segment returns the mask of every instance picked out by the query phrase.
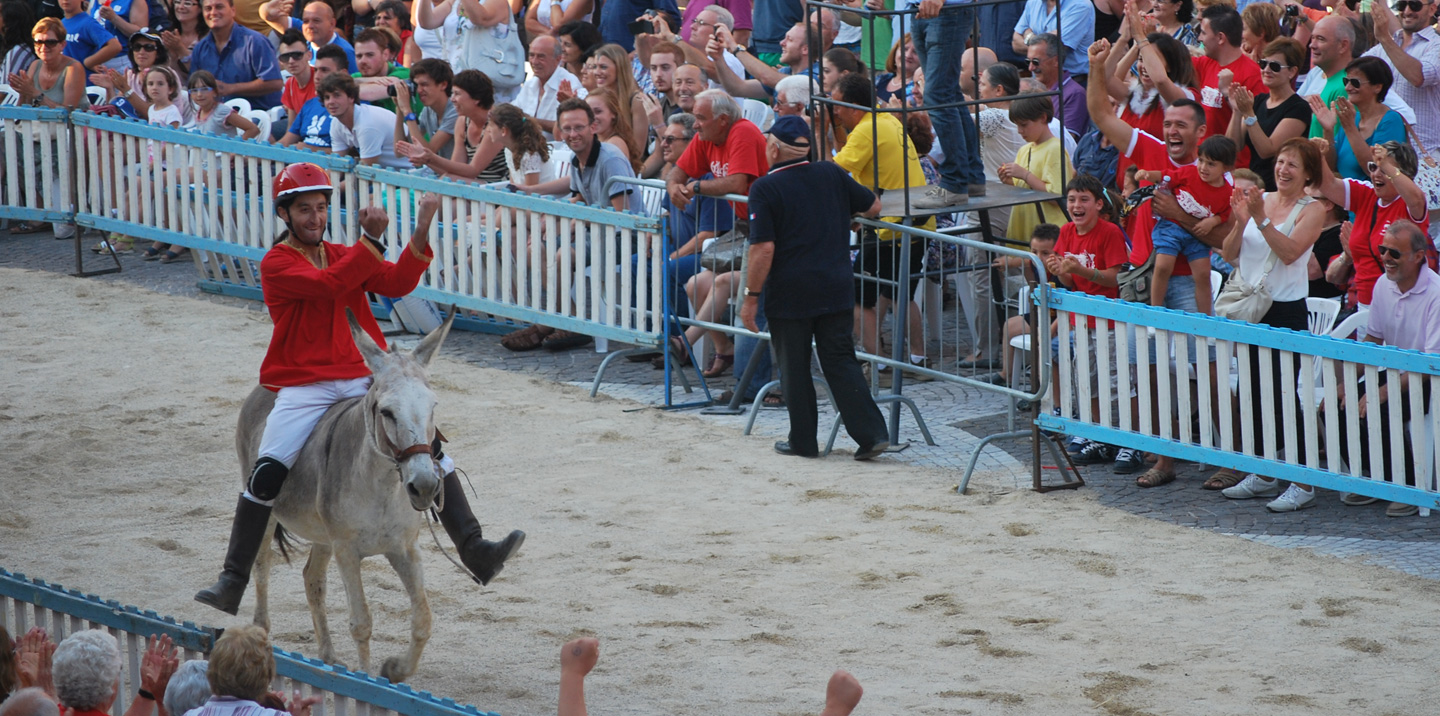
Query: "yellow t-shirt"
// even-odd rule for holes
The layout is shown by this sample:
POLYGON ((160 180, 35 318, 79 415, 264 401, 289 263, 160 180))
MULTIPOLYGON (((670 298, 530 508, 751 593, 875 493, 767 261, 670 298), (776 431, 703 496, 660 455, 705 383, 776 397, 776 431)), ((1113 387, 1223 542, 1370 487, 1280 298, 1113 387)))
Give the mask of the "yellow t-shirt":
MULTIPOLYGON (((1062 170, 1065 178, 1073 178, 1074 171, 1063 149, 1063 144, 1059 138, 1054 137, 1039 145, 1027 143, 1017 151, 1015 163, 1029 170, 1044 181, 1046 192, 1063 193, 1062 170)), ((1055 201, 1043 202, 1044 212, 1043 220, 1037 211, 1035 202, 1015 206, 1011 213, 1006 233, 1009 238, 1016 241, 1028 242, 1034 228, 1041 223, 1050 223, 1061 227, 1067 220, 1064 213, 1055 201)), ((1013 185, 1024 188, 1029 187, 1021 178, 1011 179, 1013 185)))
MULTIPOLYGON (((857 182, 873 190, 877 188, 876 173, 878 164, 878 188, 888 191, 904 189, 907 185, 906 174, 908 170, 908 186, 912 188, 926 186, 926 179, 914 146, 904 136, 904 127, 894 115, 876 113, 873 126, 870 116, 863 118, 851 131, 845 144, 835 156, 834 161, 849 172, 857 182)), ((935 227, 934 217, 928 217, 917 227, 933 231, 935 227)), ((882 240, 893 240, 895 232, 881 230, 878 234, 882 240)), ((903 217, 881 217, 882 221, 902 223, 903 217)))

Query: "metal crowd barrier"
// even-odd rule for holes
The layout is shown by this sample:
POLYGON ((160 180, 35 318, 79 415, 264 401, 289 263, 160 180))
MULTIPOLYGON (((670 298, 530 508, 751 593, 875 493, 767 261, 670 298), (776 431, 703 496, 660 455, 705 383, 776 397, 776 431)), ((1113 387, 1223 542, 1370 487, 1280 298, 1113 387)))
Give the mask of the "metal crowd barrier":
MULTIPOLYGON (((1014 407, 1017 401, 1037 402, 1048 389, 1050 378, 1049 352, 1022 351, 1014 371, 1025 374, 1026 357, 1036 358, 1028 391, 997 381, 1003 355, 998 342, 1010 320, 1030 308, 1038 316, 1031 327, 1040 333, 1039 340, 1048 346, 1050 319, 1045 266, 1030 252, 878 220, 858 219, 860 226, 878 232, 873 239, 859 238, 851 247, 855 260, 857 292, 887 292, 908 299, 890 306, 888 329, 878 325, 876 350, 857 349, 857 357, 871 365, 871 386, 878 402, 890 406, 891 443, 899 443, 900 406, 908 407, 927 444, 935 445, 919 406, 904 394, 906 372, 931 380, 945 381, 1008 398, 1010 432, 986 437, 975 451, 975 457, 995 439, 1032 435, 1030 431, 1016 431, 1014 407), (960 300, 948 308, 943 298, 944 287, 953 282, 963 291, 956 278, 982 275, 1000 289, 984 297, 984 305, 964 316, 960 300), (962 369, 960 345, 974 345, 975 338, 964 339, 964 333, 994 332, 992 367, 962 369), (931 361, 927 367, 912 366, 905 351, 909 322, 895 319, 897 309, 907 316, 910 309, 924 312, 920 343, 931 361), (884 236, 899 253, 899 274, 893 279, 879 277, 864 253, 884 236), (955 261, 925 259, 919 273, 911 273, 911 251, 926 256, 955 256, 955 261), (1021 306, 1019 294, 1027 276, 1036 284, 1034 301, 1021 306), (1016 264, 1007 270, 994 267, 994 261, 1002 256, 1016 264), (883 386, 877 366, 886 366, 893 378, 883 386), (979 258, 974 265, 961 265, 959 257, 979 258), (886 355, 877 349, 886 340, 891 350, 886 355), (910 306, 918 296, 924 308, 910 306), (911 291, 911 282, 918 283, 918 290, 911 291)), ((729 321, 695 319, 693 305, 688 316, 676 317, 678 325, 769 342, 768 332, 751 332, 738 324, 738 296, 742 283, 734 280, 729 298, 729 321)), ((758 389, 750 407, 745 433, 750 433, 766 392, 780 383, 774 379, 758 389)), ((733 365, 740 385, 748 383, 762 347, 752 354, 751 365, 733 365)), ((664 181, 617 177, 611 181, 664 190, 664 181)), ((837 414, 824 451, 832 448, 842 424, 837 414)), ((863 333, 871 320, 883 323, 887 316, 862 316, 856 328, 863 333)), ((624 353, 608 356, 591 389, 596 394, 606 366, 624 353)), ((736 390, 728 408, 729 412, 740 413, 741 391, 736 390)), ((661 284, 667 297, 675 277, 662 274, 661 284)), ((726 201, 747 202, 745 195, 715 197, 726 201)), ((976 461, 973 457, 963 479, 967 483, 976 461)), ((675 305, 664 305, 667 316, 675 317, 675 305)), ((817 375, 812 377, 823 390, 826 383, 817 375)), ((685 381, 685 371, 675 371, 685 381)), ((703 389, 708 389, 696 370, 703 389)))
POLYGON ((441 197, 442 208, 430 236, 436 259, 414 295, 483 315, 499 322, 532 322, 639 345, 657 346, 661 337, 650 319, 660 302, 660 256, 646 248, 659 240, 660 221, 647 216, 511 192, 417 174, 357 165, 353 159, 154 126, 130 120, 87 113, 0 107, 6 176, 26 181, 7 181, 0 218, 47 221, 187 247, 210 289, 259 298, 258 264, 282 228, 269 195, 270 180, 289 163, 313 162, 328 170, 339 189, 332 203, 330 239, 349 244, 358 238, 358 209, 372 205, 386 209, 393 220, 385 236, 393 259, 408 243, 420 194, 431 191, 441 197), (636 253, 652 258, 644 271, 617 271, 636 253))
POLYGON ((1425 513, 1440 506, 1437 482, 1440 436, 1440 389, 1440 356, 1362 342, 1268 327, 1056 290, 1047 299, 1056 314, 1058 344, 1074 350, 1059 350, 1058 391, 1047 396, 1037 422, 1042 428, 1107 443, 1308 485, 1416 505, 1425 513), (1376 386, 1386 374, 1392 397, 1382 407, 1371 403, 1364 426, 1353 401, 1363 385, 1376 386), (1414 465, 1415 486, 1406 486, 1405 471, 1397 466, 1407 459, 1414 465), (1202 353, 1212 345, 1216 355, 1213 376, 1202 353), (1258 351, 1259 376, 1253 374, 1249 353, 1258 351), (1349 409, 1337 410, 1340 390, 1349 398, 1349 409), (1136 347, 1137 369, 1130 369, 1131 346, 1136 347), (1380 469, 1382 454, 1394 468, 1380 469), (1404 383, 1403 398, 1393 387, 1404 383), (1382 429, 1382 414, 1392 428, 1382 429))
MULTIPOLYGON (((123 714, 140 686, 140 663, 149 637, 167 634, 182 651, 185 660, 206 657, 222 630, 184 622, 52 584, 0 569, 0 622, 16 639, 33 626, 43 627, 57 644, 76 630, 99 629, 107 631, 119 641, 124 665, 118 696, 111 710, 112 716, 123 714)), ((295 691, 322 698, 312 712, 319 716, 497 716, 475 708, 360 673, 275 648, 277 675, 273 688, 287 694, 295 691)))

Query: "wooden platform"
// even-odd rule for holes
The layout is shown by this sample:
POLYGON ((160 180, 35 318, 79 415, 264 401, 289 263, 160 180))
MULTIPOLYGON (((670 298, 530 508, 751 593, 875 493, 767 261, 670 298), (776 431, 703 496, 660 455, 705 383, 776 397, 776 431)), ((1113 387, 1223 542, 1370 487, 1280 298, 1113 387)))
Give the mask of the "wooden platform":
MULTIPOLYGON (((987 194, 982 197, 976 197, 955 205, 932 209, 921 209, 906 205, 904 192, 900 190, 887 190, 881 197, 881 216, 893 217, 900 216, 912 216, 916 217, 955 212, 991 210, 1040 201, 1063 200, 1061 195, 989 181, 986 185, 987 194)), ((910 188, 909 197, 911 203, 925 194, 928 187, 910 188)))

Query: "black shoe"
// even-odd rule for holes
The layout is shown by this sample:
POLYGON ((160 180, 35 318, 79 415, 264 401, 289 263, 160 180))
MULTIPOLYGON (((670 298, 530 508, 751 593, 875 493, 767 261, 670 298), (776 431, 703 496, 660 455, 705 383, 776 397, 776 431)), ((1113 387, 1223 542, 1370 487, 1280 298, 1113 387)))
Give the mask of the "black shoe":
POLYGON ((1092 441, 1085 445, 1083 449, 1072 457, 1072 461, 1078 465, 1088 465, 1108 463, 1115 459, 1117 452, 1117 447, 1106 444, 1092 441))
POLYGON ((461 562, 481 585, 487 585, 503 569, 504 563, 518 551, 525 539, 525 533, 515 529, 501 542, 483 540, 481 528, 471 509, 456 473, 452 471, 443 478, 443 508, 438 512, 439 519, 455 546, 461 562))
POLYGON ((238 502, 223 569, 217 583, 195 594, 195 600, 229 614, 236 615, 251 574, 251 569, 261 547, 273 508, 249 500, 242 495, 238 502))
POLYGON ((809 458, 814 458, 818 456, 818 453, 811 453, 807 454, 796 451, 792 448, 789 441, 778 441, 774 443, 774 451, 781 455, 806 457, 809 458))
POLYGON ((883 439, 866 448, 859 448, 855 453, 853 459, 857 461, 868 461, 882 454, 888 449, 889 445, 888 441, 883 439))
POLYGON ((1115 475, 1128 475, 1143 472, 1146 468, 1144 453, 1138 450, 1123 448, 1117 453, 1112 470, 1115 475))

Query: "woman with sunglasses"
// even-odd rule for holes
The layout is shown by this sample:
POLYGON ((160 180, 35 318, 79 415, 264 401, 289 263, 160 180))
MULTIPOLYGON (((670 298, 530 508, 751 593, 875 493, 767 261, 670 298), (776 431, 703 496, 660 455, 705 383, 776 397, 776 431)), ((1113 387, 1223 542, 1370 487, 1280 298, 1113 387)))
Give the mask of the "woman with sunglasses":
MULTIPOLYGON (((151 28, 151 3, 159 3, 161 0, 111 0, 107 2, 96 1, 91 4, 90 14, 108 31, 119 39, 122 47, 122 55, 106 63, 105 66, 118 71, 126 69, 129 44, 133 35, 151 28)), ((162 28, 154 27, 156 33, 162 28)))
POLYGON ((1376 57, 1360 57, 1346 66, 1344 81, 1346 96, 1337 99, 1328 109, 1317 95, 1309 98, 1311 107, 1323 130, 1323 136, 1330 144, 1327 160, 1340 177, 1352 179, 1365 179, 1368 175, 1364 166, 1372 160, 1370 147, 1389 141, 1406 142, 1407 136, 1404 118, 1383 103, 1394 79, 1390 66, 1376 57), (1335 135, 1337 127, 1343 131, 1343 137, 1335 135))
POLYGON ((189 68, 188 64, 192 49, 198 40, 209 33, 209 27, 203 16, 199 0, 174 0, 170 10, 170 28, 160 33, 171 66, 183 77, 188 76, 189 68))
POLYGON ((90 104, 85 92, 85 70, 79 61, 64 55, 66 32, 62 23, 54 18, 45 18, 36 23, 32 31, 33 48, 39 59, 32 63, 24 75, 14 74, 9 77, 10 86, 20 95, 21 104, 47 108, 89 110, 90 104))
POLYGON ((1369 307, 1375 282, 1384 272, 1379 250, 1386 228, 1397 219, 1408 219, 1424 230, 1428 230, 1428 216, 1425 193, 1413 182, 1419 166, 1413 147, 1403 141, 1388 141, 1369 150, 1372 156, 1367 165, 1366 181, 1337 177, 1326 166, 1324 179, 1319 186, 1320 194, 1337 205, 1354 213, 1349 243, 1345 254, 1334 259, 1330 267, 1339 276, 1353 268, 1355 304, 1361 307, 1369 307))
POLYGON ((1290 139, 1307 135, 1312 113, 1309 103, 1294 91, 1295 82, 1306 54, 1304 48, 1292 38, 1280 38, 1268 44, 1262 51, 1262 56, 1258 63, 1261 69, 1261 79, 1269 93, 1253 95, 1241 84, 1232 84, 1229 98, 1234 109, 1226 135, 1239 146, 1250 148, 1250 168, 1264 180, 1267 191, 1275 191, 1274 165, 1277 149, 1290 139))
MULTIPOLYGON (((147 71, 153 68, 169 73, 174 79, 174 84, 178 87, 185 86, 178 74, 168 63, 168 54, 157 33, 138 33, 131 38, 128 54, 132 66, 123 75, 109 67, 91 77, 93 83, 106 89, 109 103, 116 103, 122 96, 133 110, 132 116, 148 121, 148 111, 150 104, 146 94, 143 79, 147 71)), ((183 118, 188 118, 191 112, 188 94, 182 90, 173 103, 183 118)))

